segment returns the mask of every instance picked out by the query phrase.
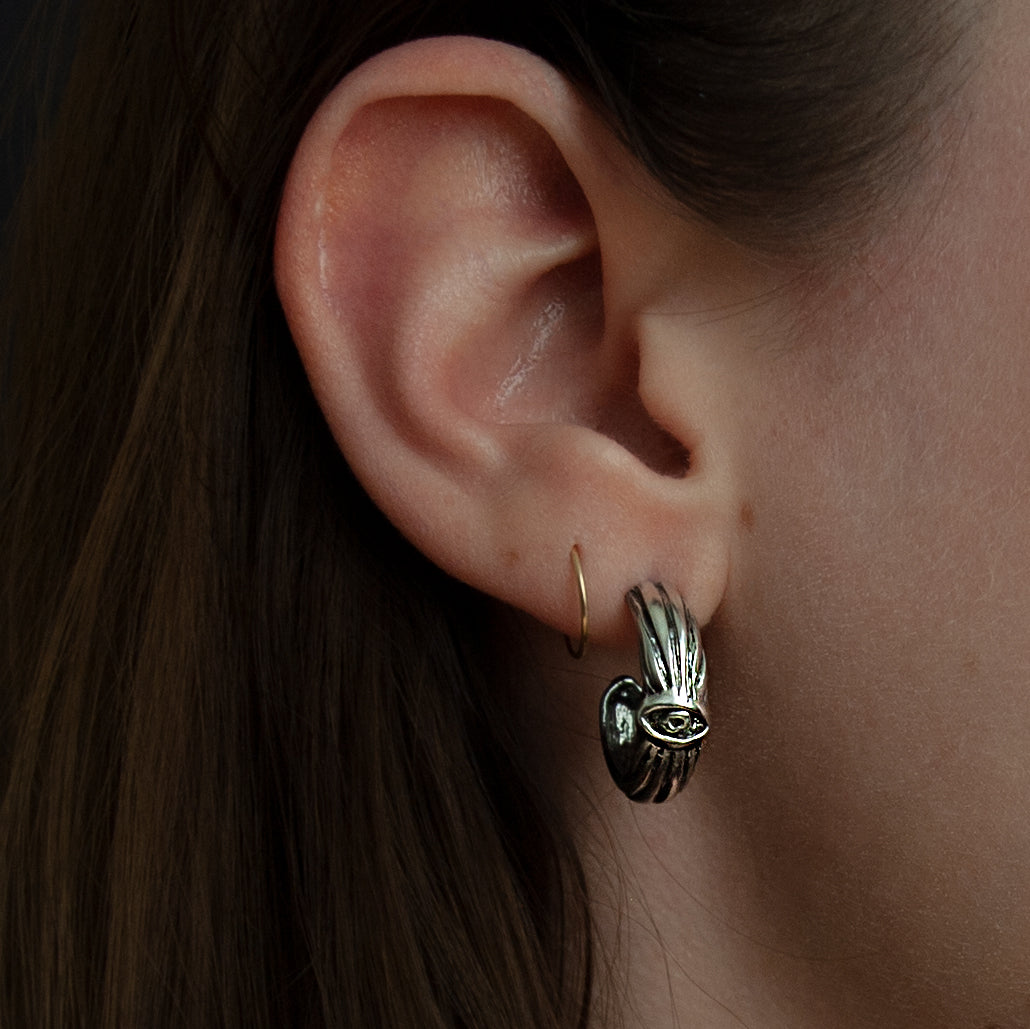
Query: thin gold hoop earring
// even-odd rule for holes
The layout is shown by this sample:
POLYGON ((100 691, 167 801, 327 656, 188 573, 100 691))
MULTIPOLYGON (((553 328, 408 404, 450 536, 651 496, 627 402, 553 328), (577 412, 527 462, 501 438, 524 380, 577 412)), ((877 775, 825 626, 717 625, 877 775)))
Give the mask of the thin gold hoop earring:
POLYGON ((578 589, 580 613, 580 636, 578 644, 574 647, 568 636, 564 637, 568 651, 574 659, 580 659, 585 655, 589 638, 589 613, 585 581, 578 544, 573 544, 570 553, 570 558, 577 584, 578 589))

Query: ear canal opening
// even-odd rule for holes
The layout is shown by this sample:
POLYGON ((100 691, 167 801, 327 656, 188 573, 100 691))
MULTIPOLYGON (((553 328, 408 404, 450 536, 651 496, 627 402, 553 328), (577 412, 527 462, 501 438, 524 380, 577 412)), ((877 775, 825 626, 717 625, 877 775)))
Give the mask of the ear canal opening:
POLYGON ((677 438, 658 423, 644 405, 637 388, 637 361, 634 357, 633 375, 627 375, 623 382, 613 387, 605 399, 593 428, 615 442, 654 472, 670 478, 684 478, 690 470, 690 452, 677 438))
POLYGON ((593 430, 616 443, 651 470, 672 478, 684 478, 690 467, 689 452, 678 439, 655 420, 639 395, 639 354, 631 339, 606 338, 602 259, 595 248, 547 271, 524 291, 521 313, 510 319, 508 329, 518 344, 505 354, 505 371, 492 391, 491 415, 507 422, 565 420, 593 430))

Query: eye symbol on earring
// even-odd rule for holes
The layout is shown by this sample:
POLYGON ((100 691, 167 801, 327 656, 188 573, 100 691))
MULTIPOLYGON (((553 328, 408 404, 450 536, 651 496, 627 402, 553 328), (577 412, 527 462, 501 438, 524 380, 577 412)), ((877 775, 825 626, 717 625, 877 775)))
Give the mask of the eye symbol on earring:
POLYGON ((709 726, 699 712, 686 707, 670 706, 655 703, 650 705, 644 702, 638 714, 641 727, 655 742, 669 746, 687 746, 697 743, 707 734, 709 726))
POLYGON ((625 599, 636 621, 640 637, 640 656, 643 686, 631 677, 616 678, 602 697, 600 713, 601 738, 608 767, 617 786, 632 800, 662 802, 679 791, 686 783, 697 762, 702 742, 709 732, 706 665, 697 625, 678 593, 650 581, 630 590, 625 599))

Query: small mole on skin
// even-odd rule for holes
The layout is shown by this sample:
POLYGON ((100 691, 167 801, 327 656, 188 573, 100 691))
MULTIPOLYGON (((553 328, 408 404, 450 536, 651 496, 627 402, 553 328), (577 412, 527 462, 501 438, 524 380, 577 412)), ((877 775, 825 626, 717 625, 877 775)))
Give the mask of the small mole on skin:
POLYGON ((517 551, 513 550, 505 551, 504 558, 505 567, 512 568, 519 562, 519 555, 517 551))
POLYGON ((741 508, 740 517, 741 522, 745 529, 752 530, 754 526, 755 519, 754 510, 749 502, 745 502, 741 508))

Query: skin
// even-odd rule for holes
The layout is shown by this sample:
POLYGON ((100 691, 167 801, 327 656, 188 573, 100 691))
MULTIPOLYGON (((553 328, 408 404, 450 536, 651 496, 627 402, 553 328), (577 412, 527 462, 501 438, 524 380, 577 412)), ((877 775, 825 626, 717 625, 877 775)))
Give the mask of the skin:
MULTIPOLYGON (((1030 847, 1028 739, 1030 735, 1030 264, 1025 257, 1030 231, 1030 9, 1017 1, 999 6, 981 60, 920 186, 863 253, 805 289, 788 289, 767 304, 762 345, 740 344, 723 400, 741 415, 721 439, 731 456, 741 501, 725 596, 705 634, 715 729, 687 793, 659 809, 617 803, 592 740, 560 738, 586 773, 564 799, 586 857, 605 947, 615 965, 614 1005, 625 1005, 628 1025, 1021 1027, 1030 1025, 1030 847)), ((629 653, 566 672, 551 694, 563 695, 637 666, 629 653)), ((652 312, 647 324, 691 330, 711 318, 667 308, 652 312)))
POLYGON ((695 223, 676 218, 561 83, 534 59, 478 41, 432 41, 382 55, 341 85, 314 120, 288 180, 276 244, 277 283, 292 331, 332 432, 373 499, 437 564, 526 615, 531 675, 510 706, 527 752, 574 833, 587 872, 599 957, 596 1025, 788 1028, 1030 1027, 1030 825, 1027 821, 1030 639, 1030 264, 1024 256, 1030 233, 1030 10, 1019 0, 999 0, 985 22, 977 67, 942 122, 923 175, 852 257, 822 262, 813 274, 753 256, 695 223), (688 791, 661 808, 629 804, 611 784, 596 742, 596 701, 610 678, 637 670, 632 626, 618 599, 630 584, 657 577, 680 590, 704 628, 714 729, 688 791), (648 415, 690 455, 690 472, 678 479, 660 462, 634 461, 656 448, 622 406, 590 420, 637 359, 639 398, 648 415), (580 543, 592 610, 592 655, 579 664, 567 657, 559 633, 576 634, 579 617, 566 554, 580 543), (409 104, 383 108, 382 98, 440 97, 431 151, 409 104), (555 262, 597 251, 601 259, 564 278, 547 278, 555 262), (455 157, 480 152, 482 179, 462 181, 455 157), (447 173, 422 190, 415 159, 447 173), (590 310, 603 288, 604 340, 590 310), (530 339, 510 326, 547 327, 530 339))

